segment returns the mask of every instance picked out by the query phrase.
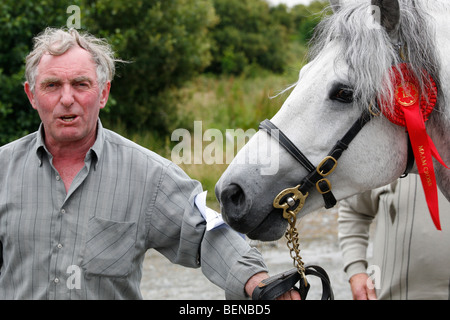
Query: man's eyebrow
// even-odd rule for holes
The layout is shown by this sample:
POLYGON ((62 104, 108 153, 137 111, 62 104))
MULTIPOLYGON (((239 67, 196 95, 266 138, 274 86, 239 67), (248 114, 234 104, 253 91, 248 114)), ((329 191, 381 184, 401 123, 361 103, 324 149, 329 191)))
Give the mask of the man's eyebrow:
POLYGON ((55 77, 49 77, 40 81, 39 85, 41 88, 45 88, 48 84, 54 83, 58 84, 62 82, 61 81, 59 78, 55 77))
POLYGON ((59 78, 55 77, 49 77, 44 79, 39 83, 46 85, 44 84, 53 83, 58 83, 62 81, 59 78))
MULTIPOLYGON (((49 77, 42 79, 39 84, 41 88, 42 87, 43 88, 50 83, 61 84, 62 80, 57 77, 49 77)), ((93 81, 90 77, 86 76, 80 76, 73 78, 71 81, 71 83, 76 83, 85 82, 85 81, 92 85, 93 81)))
POLYGON ((83 82, 87 81, 88 82, 91 84, 93 83, 93 81, 90 77, 84 76, 80 76, 76 77, 71 81, 75 83, 83 82))

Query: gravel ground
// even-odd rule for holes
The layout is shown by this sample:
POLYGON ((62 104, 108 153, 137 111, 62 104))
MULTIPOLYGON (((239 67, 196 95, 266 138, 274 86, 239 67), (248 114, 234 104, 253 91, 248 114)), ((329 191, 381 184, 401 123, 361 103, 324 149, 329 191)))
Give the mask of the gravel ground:
MULTIPOLYGON (((167 259, 157 252, 153 250, 148 253, 144 263, 144 269, 141 287, 144 299, 149 300, 224 300, 224 292, 205 278, 199 269, 191 269, 172 264, 167 259)), ((300 235, 300 241, 301 255, 305 264, 314 264, 319 265, 325 269, 329 275, 336 300, 351 300, 351 291, 346 277, 342 269, 342 260, 338 245, 337 234, 337 213, 335 208, 310 214, 298 222, 298 228, 300 235)), ((267 242, 249 241, 251 245, 257 247, 261 252, 272 275, 281 272, 291 269, 293 266, 285 240, 282 239, 276 242, 267 242)), ((309 277, 311 288, 308 295, 308 299, 312 300, 321 298, 321 281, 315 277, 309 277)))

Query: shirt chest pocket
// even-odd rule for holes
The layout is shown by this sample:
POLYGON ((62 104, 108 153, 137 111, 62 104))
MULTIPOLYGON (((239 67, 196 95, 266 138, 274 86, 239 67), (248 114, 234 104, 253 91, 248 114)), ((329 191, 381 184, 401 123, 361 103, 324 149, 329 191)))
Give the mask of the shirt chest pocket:
POLYGON ((137 227, 136 222, 117 222, 96 217, 92 217, 89 222, 88 231, 85 246, 85 252, 82 266, 88 275, 105 276, 120 277, 124 277, 128 275, 131 269, 136 250, 135 247, 137 227))

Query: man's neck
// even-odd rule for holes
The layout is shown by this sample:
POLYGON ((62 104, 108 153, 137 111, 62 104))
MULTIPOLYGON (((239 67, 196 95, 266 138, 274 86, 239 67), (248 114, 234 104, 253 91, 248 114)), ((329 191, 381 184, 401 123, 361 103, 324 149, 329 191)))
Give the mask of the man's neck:
POLYGON ((85 157, 90 148, 92 147, 93 143, 69 143, 67 144, 56 144, 58 145, 52 144, 46 144, 47 149, 52 155, 54 160, 61 161, 70 161, 68 162, 79 161, 84 162, 85 157))
POLYGON ((56 170, 57 170, 65 185, 66 193, 68 191, 72 182, 77 174, 84 166, 84 161, 87 153, 94 144, 96 139, 96 134, 87 139, 80 141, 74 141, 63 143, 47 143, 52 140, 46 137, 46 146, 53 158, 52 163, 56 170))
POLYGON ((93 130, 93 133, 80 140, 70 141, 57 141, 50 136, 44 132, 45 142, 47 149, 54 159, 65 161, 73 161, 75 160, 84 162, 84 159, 87 153, 94 144, 96 140, 97 134, 97 130, 93 130))

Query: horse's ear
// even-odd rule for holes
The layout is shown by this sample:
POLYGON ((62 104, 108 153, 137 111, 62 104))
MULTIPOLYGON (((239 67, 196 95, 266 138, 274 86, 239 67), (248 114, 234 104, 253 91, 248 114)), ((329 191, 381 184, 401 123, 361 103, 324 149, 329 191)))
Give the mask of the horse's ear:
POLYGON ((400 19, 400 8, 398 0, 372 0, 372 5, 377 6, 380 10, 380 24, 385 28, 388 33, 395 31, 399 23, 400 19))
POLYGON ((340 4, 340 0, 329 0, 331 7, 332 8, 334 12, 338 11, 341 6, 340 4))

